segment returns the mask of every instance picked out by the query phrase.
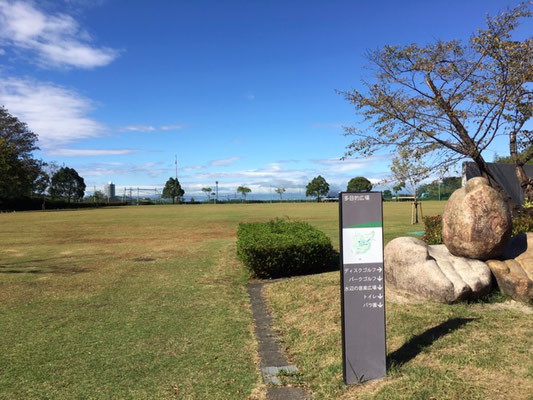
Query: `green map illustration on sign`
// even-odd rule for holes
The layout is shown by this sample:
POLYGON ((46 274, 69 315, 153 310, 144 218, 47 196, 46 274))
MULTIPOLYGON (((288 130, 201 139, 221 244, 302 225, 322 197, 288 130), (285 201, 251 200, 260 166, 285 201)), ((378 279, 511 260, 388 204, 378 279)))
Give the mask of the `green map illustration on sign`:
POLYGON ((344 263, 371 263, 382 262, 382 227, 367 227, 365 228, 353 228, 343 229, 343 241, 344 263))
POLYGON ((372 232, 356 232, 353 236, 353 248, 354 252, 358 254, 362 254, 366 253, 370 250, 372 242, 375 232, 371 231, 372 232))

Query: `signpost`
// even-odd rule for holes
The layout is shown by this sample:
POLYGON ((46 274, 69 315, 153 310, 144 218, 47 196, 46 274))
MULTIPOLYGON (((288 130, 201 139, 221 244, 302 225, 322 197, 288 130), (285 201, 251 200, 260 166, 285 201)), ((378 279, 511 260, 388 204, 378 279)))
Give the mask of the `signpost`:
POLYGON ((384 377, 386 373, 385 326, 385 296, 383 266, 382 193, 340 193, 339 211, 341 261, 341 308, 342 332, 343 376, 346 385, 384 377))

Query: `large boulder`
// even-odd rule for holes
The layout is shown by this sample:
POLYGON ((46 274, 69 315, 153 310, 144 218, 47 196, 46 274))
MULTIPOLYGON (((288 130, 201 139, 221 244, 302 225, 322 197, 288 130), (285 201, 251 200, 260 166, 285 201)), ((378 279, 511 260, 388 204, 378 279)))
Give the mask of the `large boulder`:
POLYGON ((387 285, 395 289, 408 292, 420 297, 446 303, 451 303, 459 301, 478 298, 490 292, 492 285, 492 276, 490 270, 484 262, 465 258, 452 255, 444 245, 429 246, 421 240, 411 237, 399 237, 388 243, 384 250, 385 281, 387 285))
POLYGON ((469 179, 464 187, 455 191, 447 202, 442 219, 442 238, 445 245, 453 255, 481 260, 485 260, 500 257, 511 235, 512 227, 511 215, 507 204, 502 195, 496 190, 489 186, 487 179, 480 177, 469 179))
POLYGON ((503 255, 503 260, 489 260, 486 262, 495 277, 499 287, 502 292, 512 297, 514 300, 528 302, 533 300, 533 233, 527 233, 518 235, 512 238, 503 255))

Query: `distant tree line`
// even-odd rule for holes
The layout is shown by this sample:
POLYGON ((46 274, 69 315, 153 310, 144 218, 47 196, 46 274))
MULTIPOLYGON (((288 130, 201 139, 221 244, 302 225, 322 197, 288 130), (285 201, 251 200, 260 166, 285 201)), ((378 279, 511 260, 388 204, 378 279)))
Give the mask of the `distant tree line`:
POLYGON ((33 158, 32 151, 40 149, 37 145, 38 136, 28 128, 27 124, 10 114, 4 107, 0 105, 0 208, 5 208, 4 204, 16 205, 18 201, 22 204, 26 198, 41 198, 43 209, 47 199, 62 200, 68 203, 81 200, 84 195, 86 187, 84 181, 73 168, 64 166, 60 167, 53 163, 47 163, 42 160, 33 158))

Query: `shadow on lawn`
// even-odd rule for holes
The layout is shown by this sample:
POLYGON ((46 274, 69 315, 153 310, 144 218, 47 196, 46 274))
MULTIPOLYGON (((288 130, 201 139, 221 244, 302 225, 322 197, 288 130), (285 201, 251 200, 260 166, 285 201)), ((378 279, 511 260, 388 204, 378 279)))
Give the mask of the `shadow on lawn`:
POLYGON ((417 335, 412 338, 397 350, 391 353, 387 357, 388 368, 395 366, 401 366, 414 358, 426 348, 432 345, 438 339, 458 329, 477 318, 453 318, 444 322, 417 335))
POLYGON ((51 258, 12 262, 7 264, 0 264, 0 274, 21 274, 25 273, 30 274, 72 274, 85 272, 89 272, 90 270, 86 268, 69 265, 42 265, 51 260, 61 260, 65 257, 51 257, 51 258))

